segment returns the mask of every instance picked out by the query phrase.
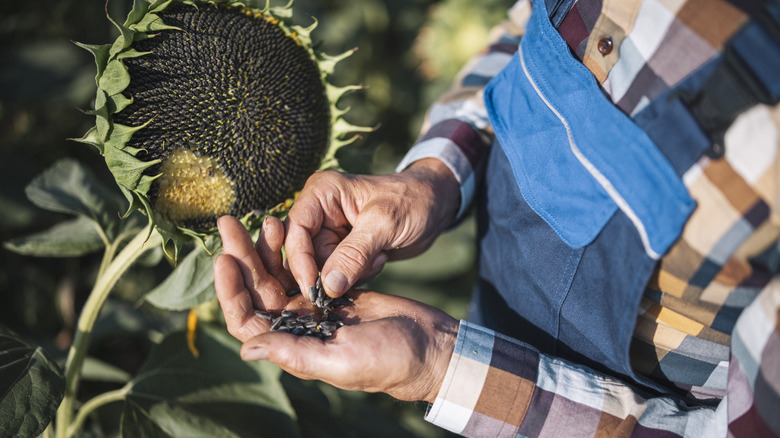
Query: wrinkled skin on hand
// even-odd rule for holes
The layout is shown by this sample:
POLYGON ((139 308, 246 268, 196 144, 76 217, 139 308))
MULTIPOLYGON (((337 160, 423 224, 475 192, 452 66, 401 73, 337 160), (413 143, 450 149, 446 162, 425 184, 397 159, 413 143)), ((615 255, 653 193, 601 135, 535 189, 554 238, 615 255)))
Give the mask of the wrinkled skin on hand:
POLYGON ((379 272, 386 261, 411 257, 424 251, 453 220, 459 204, 459 186, 452 172, 441 161, 423 158, 401 173, 377 176, 353 175, 330 171, 316 173, 309 179, 287 217, 285 246, 289 260, 289 266, 301 289, 306 290, 314 284, 321 270, 325 292, 332 297, 340 296, 347 290, 379 272))
POLYGON ((241 353, 244 360, 269 360, 288 372, 303 379, 317 379, 343 389, 387 393, 400 400, 423 400, 433 402, 443 380, 454 347, 458 326, 458 321, 439 310, 415 301, 370 291, 353 291, 349 294, 354 300, 352 304, 336 310, 346 324, 325 340, 313 337, 299 337, 288 333, 270 332, 270 322, 255 315, 255 309, 278 313, 284 309, 310 314, 321 311, 301 295, 288 298, 284 292, 296 286, 293 277, 284 267, 281 249, 285 229, 278 219, 270 217, 264 223, 261 235, 256 245, 252 244, 249 234, 237 219, 224 216, 218 222, 225 252, 215 259, 215 286, 229 332, 244 343, 241 353))

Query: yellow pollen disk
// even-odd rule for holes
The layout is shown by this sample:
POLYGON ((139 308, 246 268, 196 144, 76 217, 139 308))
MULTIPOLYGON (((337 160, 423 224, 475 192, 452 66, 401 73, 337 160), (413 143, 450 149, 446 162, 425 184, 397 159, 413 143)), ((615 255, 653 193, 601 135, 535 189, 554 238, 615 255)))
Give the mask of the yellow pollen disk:
POLYGON ((207 156, 200 157, 191 151, 183 148, 177 148, 162 162, 160 170, 161 176, 157 179, 158 189, 155 205, 155 209, 170 221, 181 223, 188 220, 207 218, 227 213, 235 199, 234 183, 227 178, 215 160, 207 156))

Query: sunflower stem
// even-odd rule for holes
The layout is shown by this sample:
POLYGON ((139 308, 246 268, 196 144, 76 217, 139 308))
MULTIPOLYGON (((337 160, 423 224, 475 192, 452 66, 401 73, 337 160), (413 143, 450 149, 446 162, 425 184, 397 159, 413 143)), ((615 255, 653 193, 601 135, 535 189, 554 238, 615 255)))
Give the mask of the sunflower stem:
POLYGON ((124 232, 117 237, 113 242, 107 242, 97 275, 99 279, 102 276, 113 260, 115 255, 121 244, 124 241, 129 237, 130 233, 124 232))
MULTIPOLYGON (((71 425, 82 365, 87 353, 90 335, 101 309, 111 290, 123 273, 146 251, 160 244, 162 239, 158 233, 149 233, 149 225, 134 237, 98 276, 80 315, 74 340, 69 352, 65 368, 66 385, 64 398, 57 412, 56 421, 56 438, 67 438, 71 436, 71 425)), ((107 248, 106 256, 115 251, 107 248)))
POLYGON ((53 427, 53 421, 48 424, 42 435, 43 438, 54 438, 53 427))
POLYGON ((78 432, 88 415, 98 408, 106 404, 123 400, 126 396, 130 386, 125 386, 119 389, 103 393, 87 401, 80 409, 73 423, 68 427, 67 434, 69 436, 74 436, 78 432))

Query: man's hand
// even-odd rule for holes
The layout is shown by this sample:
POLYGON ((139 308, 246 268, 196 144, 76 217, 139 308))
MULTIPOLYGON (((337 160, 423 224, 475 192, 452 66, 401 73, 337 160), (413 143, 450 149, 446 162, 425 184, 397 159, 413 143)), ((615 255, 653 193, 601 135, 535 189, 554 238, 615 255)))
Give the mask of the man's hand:
POLYGON ((459 323, 444 312, 412 300, 366 291, 352 291, 353 304, 335 310, 346 324, 325 340, 312 337, 299 337, 288 333, 270 332, 270 322, 255 315, 256 308, 276 312, 285 309, 311 314, 319 310, 299 294, 289 299, 283 292, 292 279, 281 265, 280 238, 283 232, 281 223, 274 218, 267 220, 255 249, 243 225, 234 218, 225 217, 218 220, 224 251, 215 261, 215 285, 230 333, 243 342, 242 357, 246 360, 269 360, 290 373, 304 379, 318 379, 344 389, 387 393, 401 400, 423 400, 433 402, 443 380, 455 343, 459 323))
POLYGON ((422 159, 399 174, 376 176, 354 175, 333 172, 319 172, 311 177, 290 211, 286 224, 287 233, 285 243, 290 268, 302 291, 313 285, 321 270, 324 290, 332 297, 339 296, 363 279, 367 279, 379 272, 386 261, 411 257, 427 249, 454 218, 459 203, 459 186, 452 172, 438 159, 422 159))

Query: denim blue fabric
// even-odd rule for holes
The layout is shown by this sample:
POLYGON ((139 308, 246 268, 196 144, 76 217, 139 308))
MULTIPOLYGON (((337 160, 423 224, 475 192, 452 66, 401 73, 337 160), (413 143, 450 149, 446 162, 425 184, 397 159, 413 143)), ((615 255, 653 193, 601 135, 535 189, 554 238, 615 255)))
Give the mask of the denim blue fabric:
MULTIPOLYGON (((780 45, 780 41, 776 40, 762 25, 754 21, 745 26, 735 37, 732 42, 734 49, 747 64, 768 93, 770 98, 775 102, 780 96, 780 45)), ((774 15, 780 15, 777 11, 780 7, 774 5, 774 15)), ((776 21, 778 17, 767 18, 768 22, 776 21)), ((776 22, 774 27, 780 27, 776 22)))
POLYGON ((592 242, 615 211, 620 208, 636 227, 647 253, 654 258, 660 257, 677 238, 695 205, 673 167, 643 130, 604 96, 591 72, 570 54, 567 45, 546 17, 545 2, 537 1, 518 52, 508 66, 490 82, 485 91, 485 101, 491 123, 511 165, 526 202, 571 248, 581 248, 592 242))
POLYGON ((633 371, 630 363, 629 350, 639 302, 656 263, 655 257, 665 252, 678 237, 694 206, 678 175, 700 151, 679 154, 685 163, 676 170, 642 129, 604 97, 591 73, 569 54, 568 48, 549 22, 544 1, 537 1, 518 55, 489 85, 484 96, 499 145, 494 146, 488 161, 484 184, 478 196, 479 251, 479 280, 471 318, 477 323, 527 342, 543 352, 584 364, 659 392, 670 391, 633 371), (635 219, 639 220, 645 232, 644 239, 635 219))
POLYGON ((495 144, 487 164, 485 181, 478 195, 479 277, 469 316, 470 321, 526 342, 545 353, 573 361, 660 392, 669 392, 666 388, 634 372, 630 364, 629 349, 639 303, 645 285, 652 273, 656 262, 647 256, 631 222, 619 210, 608 220, 601 232, 591 244, 583 248, 572 248, 562 241, 551 227, 532 210, 523 197, 503 148, 495 144))

